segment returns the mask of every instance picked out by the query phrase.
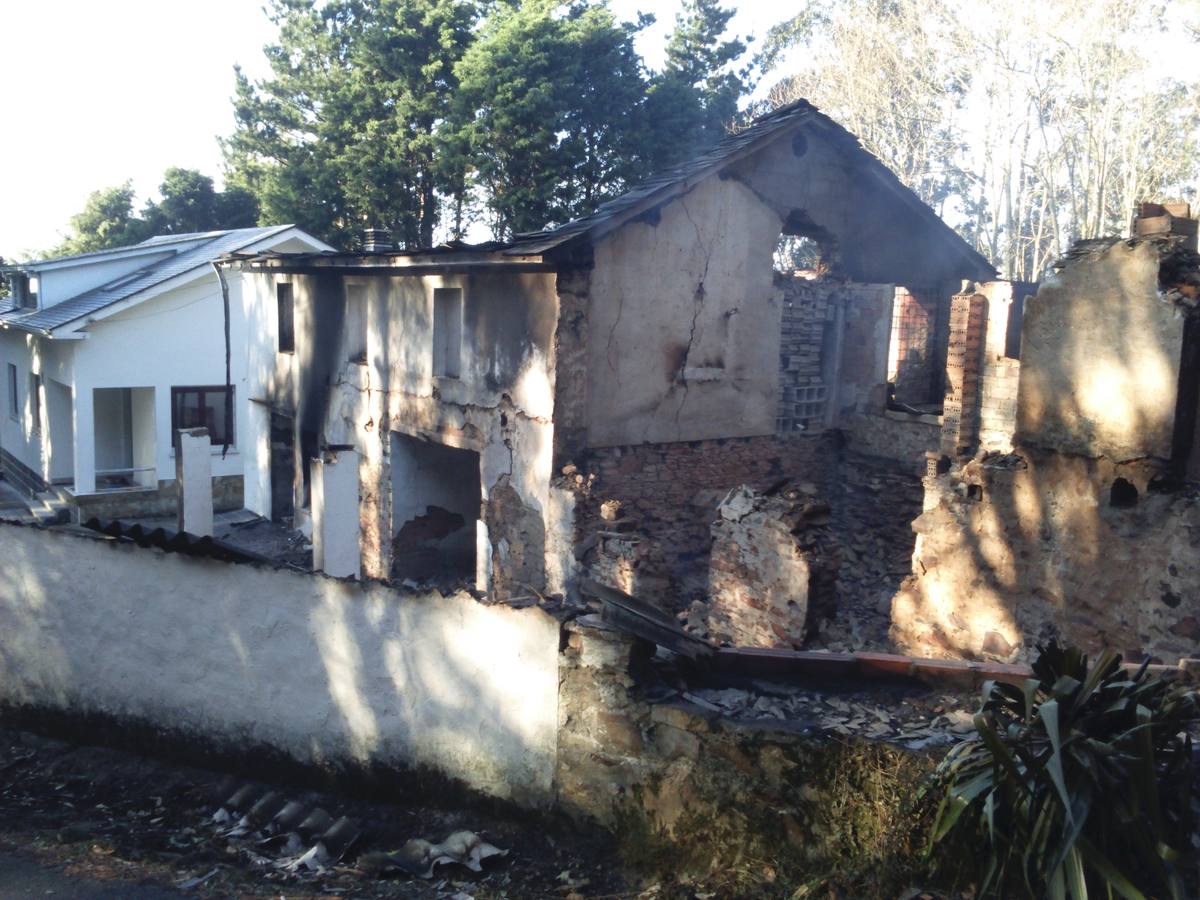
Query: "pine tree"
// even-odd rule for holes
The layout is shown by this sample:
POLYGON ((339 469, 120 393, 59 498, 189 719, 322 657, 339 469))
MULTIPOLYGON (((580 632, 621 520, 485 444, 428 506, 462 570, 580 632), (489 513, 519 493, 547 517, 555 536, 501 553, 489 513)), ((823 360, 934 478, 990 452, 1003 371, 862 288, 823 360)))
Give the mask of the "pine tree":
POLYGON ((448 157, 468 164, 483 191, 494 234, 501 236, 537 229, 587 213, 643 173, 647 134, 644 116, 646 81, 632 39, 646 20, 631 25, 618 22, 606 5, 554 0, 527 0, 496 5, 476 43, 468 51, 457 69, 460 85, 454 117, 441 134, 448 157))

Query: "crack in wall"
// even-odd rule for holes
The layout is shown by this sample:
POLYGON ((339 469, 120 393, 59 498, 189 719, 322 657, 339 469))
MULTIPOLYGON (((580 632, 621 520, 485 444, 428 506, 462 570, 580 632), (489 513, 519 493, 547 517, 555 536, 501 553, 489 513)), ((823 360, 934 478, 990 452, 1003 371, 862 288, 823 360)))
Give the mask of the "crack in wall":
MULTIPOLYGON (((674 415, 674 421, 677 439, 681 434, 682 430, 680 422, 682 412, 687 400, 690 386, 686 376, 686 372, 695 341, 699 316, 703 306, 706 293, 705 285, 711 261, 712 246, 705 247, 702 232, 687 206, 686 198, 680 197, 680 206, 696 233, 697 243, 703 253, 704 263, 693 298, 693 312, 687 344, 680 362, 677 377, 682 385, 682 393, 674 415)), ((724 206, 719 211, 714 234, 721 233, 721 222, 724 206)))

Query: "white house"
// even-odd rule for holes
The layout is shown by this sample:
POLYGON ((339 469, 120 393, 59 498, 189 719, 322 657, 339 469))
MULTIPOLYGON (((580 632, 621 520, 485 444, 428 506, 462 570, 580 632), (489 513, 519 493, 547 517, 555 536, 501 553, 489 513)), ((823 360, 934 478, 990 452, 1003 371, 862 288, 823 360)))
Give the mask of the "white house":
POLYGON ((50 491, 74 507, 73 517, 164 514, 174 510, 174 428, 206 426, 213 441, 214 500, 221 509, 242 507, 243 460, 238 447, 238 433, 247 433, 247 336, 239 279, 228 279, 228 317, 220 278, 211 263, 227 252, 319 251, 332 249, 292 225, 154 237, 132 246, 6 267, 11 296, 0 300, 0 464, 5 478, 32 496, 50 491))

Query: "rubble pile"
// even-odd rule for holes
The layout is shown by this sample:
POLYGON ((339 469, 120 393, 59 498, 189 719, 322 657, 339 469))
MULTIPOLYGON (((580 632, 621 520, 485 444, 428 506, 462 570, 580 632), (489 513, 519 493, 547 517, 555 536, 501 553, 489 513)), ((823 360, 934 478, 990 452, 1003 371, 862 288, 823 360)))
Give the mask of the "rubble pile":
POLYGON ((454 793, 433 801, 417 789, 390 791, 394 804, 228 776, 103 747, 84 746, 0 727, 0 847, 49 866, 64 867, 106 883, 152 884, 196 897, 419 897, 431 900, 565 895, 564 885, 605 895, 630 895, 628 874, 612 863, 612 839, 593 829, 554 833, 454 793))
POLYGON ((712 526, 713 544, 710 558, 708 599, 699 603, 694 616, 702 619, 710 640, 738 647, 800 647, 809 629, 810 610, 831 606, 835 567, 827 525, 831 517, 828 504, 814 497, 818 489, 809 483, 760 494, 743 485, 732 490, 721 503, 712 526))
POLYGON ((948 745, 973 731, 972 719, 977 700, 975 693, 933 692, 918 688, 909 689, 878 686, 843 693, 804 689, 791 685, 758 682, 747 688, 694 688, 680 698, 713 713, 735 720, 765 720, 790 723, 808 733, 847 737, 854 736, 895 744, 910 750, 924 750, 948 745))
POLYGON ((836 606, 832 614, 818 620, 808 648, 819 647, 835 651, 883 650, 892 646, 889 634, 892 598, 911 570, 915 537, 911 524, 921 513, 924 492, 920 478, 883 462, 851 455, 840 466, 837 487, 831 497, 832 517, 830 528, 836 537, 838 554, 836 606))

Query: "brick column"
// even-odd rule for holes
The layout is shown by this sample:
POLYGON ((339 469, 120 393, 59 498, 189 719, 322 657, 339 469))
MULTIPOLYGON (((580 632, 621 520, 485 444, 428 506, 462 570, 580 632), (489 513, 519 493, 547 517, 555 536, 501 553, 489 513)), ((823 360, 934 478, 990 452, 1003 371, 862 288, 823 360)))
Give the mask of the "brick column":
POLYGON ((952 297, 946 368, 946 390, 943 408, 942 451, 953 458, 973 454, 979 438, 980 387, 988 302, 984 296, 974 293, 964 293, 952 297))

